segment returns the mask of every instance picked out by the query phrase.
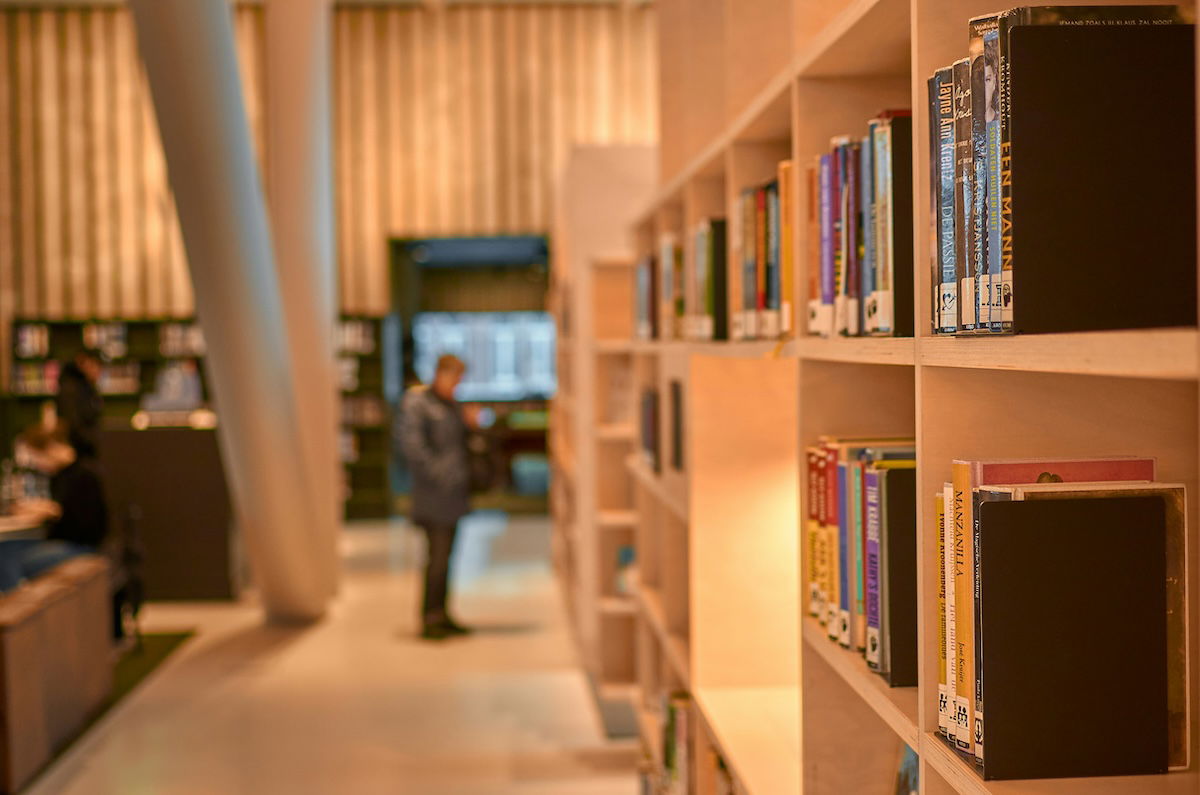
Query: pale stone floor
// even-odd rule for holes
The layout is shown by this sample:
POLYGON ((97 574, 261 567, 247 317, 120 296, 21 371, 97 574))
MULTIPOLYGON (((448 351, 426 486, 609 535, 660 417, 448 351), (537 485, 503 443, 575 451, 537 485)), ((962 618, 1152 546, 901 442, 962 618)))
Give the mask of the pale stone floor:
POLYGON ((238 795, 268 793, 314 793, 449 795, 632 795, 637 791, 628 750, 606 742, 572 644, 548 559, 548 527, 545 519, 506 521, 486 517, 468 522, 456 562, 458 615, 482 630, 472 638, 433 645, 416 640, 419 578, 416 569, 423 554, 418 534, 401 521, 352 524, 342 537, 345 573, 341 593, 326 621, 302 630, 266 626, 251 596, 237 604, 151 604, 142 623, 148 631, 194 628, 199 633, 28 789, 29 795, 238 795))

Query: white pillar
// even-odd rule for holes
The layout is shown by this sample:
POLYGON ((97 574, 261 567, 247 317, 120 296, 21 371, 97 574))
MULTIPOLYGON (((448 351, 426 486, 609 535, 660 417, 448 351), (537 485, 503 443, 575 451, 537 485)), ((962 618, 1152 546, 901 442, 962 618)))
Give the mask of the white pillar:
POLYGON ((145 63, 193 280, 197 311, 209 347, 206 362, 220 419, 219 434, 234 501, 252 566, 268 617, 279 620, 314 620, 323 615, 328 593, 325 555, 307 486, 304 450, 297 435, 296 381, 291 367, 282 300, 263 195, 238 73, 230 7, 222 0, 130 0, 145 63))
POLYGON ((335 592, 339 573, 337 543, 342 509, 337 431, 339 412, 333 333, 337 315, 333 175, 331 132, 331 4, 330 0, 268 0, 265 7, 266 49, 266 182, 277 268, 294 373, 303 388, 297 393, 300 439, 305 455, 320 540, 326 550, 328 590, 335 592))

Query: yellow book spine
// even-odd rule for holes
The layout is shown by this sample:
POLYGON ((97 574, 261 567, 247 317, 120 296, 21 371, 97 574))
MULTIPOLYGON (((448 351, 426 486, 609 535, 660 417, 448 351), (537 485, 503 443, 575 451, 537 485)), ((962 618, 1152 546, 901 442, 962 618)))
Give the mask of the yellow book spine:
POLYGON ((945 522, 946 518, 944 492, 939 492, 935 497, 935 510, 937 537, 937 547, 939 574, 938 599, 939 631, 939 678, 938 682, 939 710, 938 716, 939 730, 942 734, 948 734, 949 720, 949 704, 947 682, 947 627, 946 604, 946 561, 945 522))
POLYGON ((778 169, 778 181, 780 196, 780 286, 781 332, 786 337, 796 334, 797 324, 795 306, 795 278, 796 266, 794 248, 794 230, 796 207, 795 201, 796 193, 795 178, 792 160, 787 160, 780 163, 778 169))
POLYGON ((971 466, 965 462, 954 462, 952 469, 953 495, 955 602, 956 625, 954 653, 956 657, 956 722, 955 726, 956 746, 970 754, 974 753, 973 734, 975 689, 973 525, 972 507, 971 466))

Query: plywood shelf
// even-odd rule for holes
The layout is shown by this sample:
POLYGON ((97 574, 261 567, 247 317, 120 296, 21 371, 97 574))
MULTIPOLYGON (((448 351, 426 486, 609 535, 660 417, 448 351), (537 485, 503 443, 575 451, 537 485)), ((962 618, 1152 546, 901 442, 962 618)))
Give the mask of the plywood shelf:
POLYGON ((672 512, 679 518, 686 521, 688 513, 686 502, 679 499, 666 488, 659 476, 652 472, 638 454, 634 454, 626 459, 628 469, 634 476, 658 501, 672 512))
POLYGON ((845 649, 828 639, 825 629, 813 618, 804 618, 803 623, 803 638, 806 649, 820 656, 909 747, 917 748, 919 733, 917 720, 918 706, 918 691, 916 687, 902 688, 890 688, 882 677, 869 669, 861 654, 845 649))
POLYGON ((799 357, 804 360, 850 363, 913 366, 916 360, 915 349, 915 341, 911 338, 856 337, 852 338, 832 338, 804 337, 796 343, 799 357))
POLYGON ((1196 329, 1161 329, 1093 332, 1065 334, 964 337, 926 337, 919 341, 919 356, 921 364, 929 366, 1179 380, 1194 380, 1197 376, 1198 333, 1196 329))
POLYGON ((634 350, 634 342, 630 340, 618 339, 602 339, 594 341, 593 346, 594 352, 600 354, 616 354, 629 353, 634 350))
POLYGON ((690 689, 691 674, 689 644, 686 638, 670 630, 661 596, 657 590, 640 584, 636 592, 642 612, 658 641, 666 658, 685 689, 690 689))
POLYGON ((853 0, 797 57, 793 70, 798 77, 906 76, 909 72, 911 55, 910 0, 853 0))
POLYGON ((746 792, 765 795, 801 792, 801 740, 799 710, 800 695, 797 687, 706 687, 693 692, 693 697, 716 745, 731 770, 746 792))
POLYGON ((1194 771, 1160 775, 1000 781, 985 781, 974 767, 936 735, 927 733, 921 737, 919 755, 956 791, 965 795, 1130 795, 1193 795, 1200 790, 1200 774, 1194 771))
POLYGON ((599 426, 596 431, 597 438, 604 441, 616 441, 631 442, 635 440, 636 434, 636 429, 632 423, 613 423, 599 426))
POLYGON ((599 601, 600 609, 603 614, 613 616, 632 616, 636 614, 638 610, 637 602, 632 597, 612 596, 607 597, 602 597, 599 601))
POLYGON ((598 513, 597 521, 600 527, 607 530, 624 530, 633 528, 637 520, 637 515, 635 511, 629 510, 603 510, 598 513))

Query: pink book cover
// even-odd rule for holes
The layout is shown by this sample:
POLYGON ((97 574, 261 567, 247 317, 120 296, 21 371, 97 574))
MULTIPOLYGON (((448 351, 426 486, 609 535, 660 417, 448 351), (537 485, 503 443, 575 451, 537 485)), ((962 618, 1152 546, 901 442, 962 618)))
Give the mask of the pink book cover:
POLYGON ((1156 481, 1156 459, 1152 457, 1111 457, 1107 458, 1058 459, 1049 458, 1016 460, 971 461, 973 486, 986 485, 1036 483, 1044 475, 1050 475, 1048 482, 1120 481, 1141 480, 1156 481))

